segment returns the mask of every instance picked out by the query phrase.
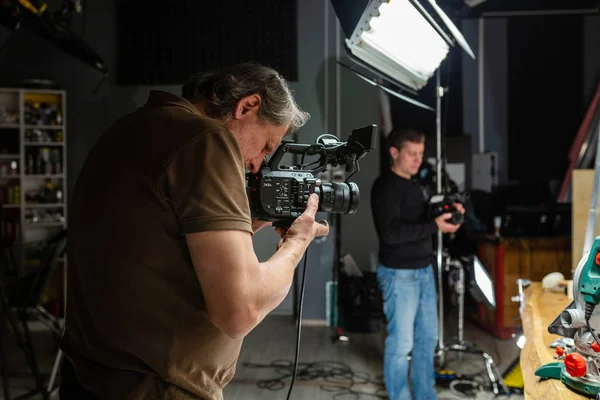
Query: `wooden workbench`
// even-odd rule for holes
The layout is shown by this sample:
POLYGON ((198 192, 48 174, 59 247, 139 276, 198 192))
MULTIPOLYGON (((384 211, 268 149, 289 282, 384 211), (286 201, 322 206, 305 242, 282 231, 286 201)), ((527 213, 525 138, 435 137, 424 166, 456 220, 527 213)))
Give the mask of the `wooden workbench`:
POLYGON ((560 381, 554 379, 542 380, 534 374, 541 365, 557 361, 554 357, 556 355, 555 350, 549 347, 550 343, 561 337, 548 333, 548 327, 565 308, 572 302, 564 293, 545 291, 542 287, 540 282, 534 282, 525 291, 525 304, 521 313, 523 332, 527 342, 521 352, 520 362, 524 383, 524 396, 526 400, 583 400, 588 398, 574 393, 560 381))

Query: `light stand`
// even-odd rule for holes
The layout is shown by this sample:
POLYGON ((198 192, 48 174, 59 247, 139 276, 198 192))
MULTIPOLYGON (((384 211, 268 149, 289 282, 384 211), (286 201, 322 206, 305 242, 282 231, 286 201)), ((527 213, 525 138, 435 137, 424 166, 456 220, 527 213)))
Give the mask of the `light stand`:
POLYGON ((332 337, 332 341, 348 342, 350 340, 348 336, 343 334, 342 323, 342 315, 340 305, 340 277, 342 260, 341 249, 341 214, 334 214, 335 243, 334 250, 334 255, 332 275, 332 279, 335 284, 336 289, 335 302, 335 319, 334 332, 332 337))
MULTIPOLYGON (((501 376, 493 359, 489 354, 470 343, 464 340, 464 301, 466 288, 464 266, 462 262, 458 260, 452 260, 449 256, 446 259, 446 268, 454 278, 453 288, 457 296, 458 310, 458 326, 457 341, 446 346, 441 349, 444 354, 448 352, 457 352, 461 358, 464 353, 481 355, 483 357, 486 370, 492 385, 493 392, 497 395, 501 393, 510 394, 509 390, 505 385, 501 376)), ((480 386, 474 380, 473 385, 480 386)))
MULTIPOLYGON (((437 248, 436 252, 438 291, 439 332, 437 356, 439 365, 444 366, 447 352, 458 352, 462 357, 462 353, 478 354, 483 357, 487 373, 492 385, 493 391, 497 396, 500 392, 509 393, 496 366, 492 357, 487 353, 464 340, 464 308, 465 278, 464 267, 460 261, 453 261, 447 256, 446 263, 446 269, 455 268, 458 278, 453 286, 457 295, 458 309, 458 341, 447 346, 444 343, 444 320, 443 277, 444 268, 443 235, 438 229, 437 236, 437 248)), ((448 89, 441 86, 441 71, 439 67, 436 72, 436 145, 437 149, 436 166, 436 189, 438 194, 442 194, 442 169, 443 165, 442 138, 442 105, 441 100, 448 89)))
MULTIPOLYGON (((438 352, 437 354, 440 365, 444 364, 445 357, 444 350, 444 318, 443 283, 443 262, 442 258, 443 252, 443 234, 438 230, 437 235, 437 246, 436 257, 438 288, 439 337, 438 340, 438 352)), ((436 144, 437 148, 436 155, 436 190, 438 194, 442 192, 442 167, 441 130, 442 126, 441 119, 441 98, 444 94, 444 90, 441 86, 441 73, 439 67, 436 73, 436 144)))

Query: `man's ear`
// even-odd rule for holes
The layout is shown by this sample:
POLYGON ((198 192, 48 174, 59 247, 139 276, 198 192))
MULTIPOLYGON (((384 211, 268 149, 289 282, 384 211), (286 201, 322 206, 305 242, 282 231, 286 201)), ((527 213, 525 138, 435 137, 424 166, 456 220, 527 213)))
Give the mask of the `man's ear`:
POLYGON ((249 116, 258 114, 259 109, 261 104, 261 97, 257 94, 252 94, 241 99, 237 104, 233 114, 234 119, 241 119, 245 118, 249 116))
POLYGON ((389 150, 390 155, 394 161, 397 157, 398 157, 399 153, 398 149, 395 147, 390 147, 389 150))

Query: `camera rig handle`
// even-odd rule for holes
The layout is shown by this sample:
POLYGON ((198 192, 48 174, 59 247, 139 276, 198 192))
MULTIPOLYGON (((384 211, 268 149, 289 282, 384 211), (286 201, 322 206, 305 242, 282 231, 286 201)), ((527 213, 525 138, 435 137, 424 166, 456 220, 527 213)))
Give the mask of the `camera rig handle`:
POLYGON ((283 141, 273 154, 266 166, 273 171, 286 171, 301 170, 305 172, 309 172, 316 175, 326 169, 327 163, 326 155, 323 148, 315 144, 298 144, 291 141, 283 141), (318 162, 320 162, 318 166, 312 169, 305 169, 302 165, 294 166, 289 166, 281 165, 281 161, 285 153, 303 155, 307 156, 320 155, 318 162))
POLYGON ((346 172, 356 172, 358 169, 358 161, 369 152, 375 149, 377 137, 377 126, 373 124, 365 127, 353 130, 347 142, 340 142, 338 138, 333 135, 321 135, 314 144, 299 144, 292 141, 283 141, 273 154, 268 163, 263 164, 272 171, 297 171, 308 172, 312 174, 317 174, 326 170, 331 166, 346 165, 346 172), (286 153, 302 155, 302 161, 299 165, 289 166, 281 165, 281 160, 286 153), (304 164, 304 156, 319 155, 319 160, 304 164), (307 168, 315 164, 319 164, 315 167, 307 168))

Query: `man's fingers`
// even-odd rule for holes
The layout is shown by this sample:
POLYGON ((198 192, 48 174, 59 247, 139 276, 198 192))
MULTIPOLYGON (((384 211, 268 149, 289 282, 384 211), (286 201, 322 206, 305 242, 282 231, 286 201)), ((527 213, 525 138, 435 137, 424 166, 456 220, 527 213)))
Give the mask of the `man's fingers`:
POLYGON ((327 221, 325 220, 324 220, 319 223, 315 223, 314 226, 315 226, 316 234, 315 236, 327 236, 329 232, 329 226, 327 221))
POLYGON ((445 220, 452 217, 452 214, 450 213, 446 213, 444 214, 443 215, 443 219, 445 220))
POLYGON ((459 203, 454 203, 454 207, 461 213, 464 214, 466 210, 465 209, 463 205, 459 203))
POLYGON ((314 193, 309 196, 305 213, 314 217, 317 211, 318 211, 319 199, 317 194, 314 193))

